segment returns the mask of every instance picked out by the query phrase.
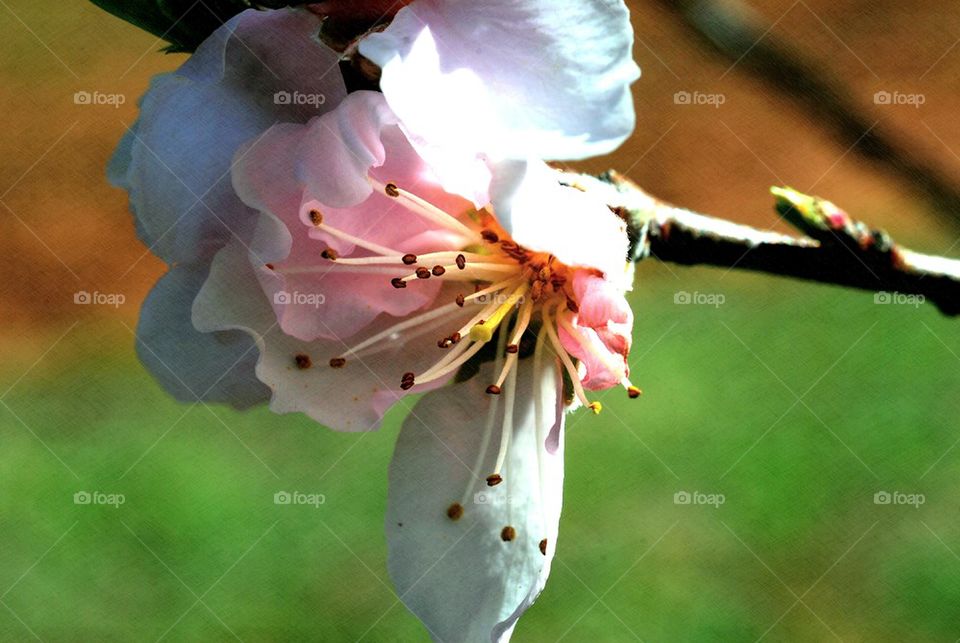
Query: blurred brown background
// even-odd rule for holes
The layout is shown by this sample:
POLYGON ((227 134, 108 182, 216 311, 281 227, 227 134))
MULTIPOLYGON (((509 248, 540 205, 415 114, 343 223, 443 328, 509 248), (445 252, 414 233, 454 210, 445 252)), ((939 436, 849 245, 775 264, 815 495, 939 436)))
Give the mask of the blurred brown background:
MULTIPOLYGON (((80 289, 125 293, 123 310, 132 326, 138 303, 163 268, 135 239, 124 194, 106 185, 104 167, 116 142, 136 115, 136 101, 153 74, 175 68, 184 56, 159 54, 162 42, 82 1, 51 5, 7 0, 0 9, 4 56, 0 68, 0 106, 8 128, 0 144, 0 192, 5 216, 0 219, 4 286, 0 292, 8 351, 23 347, 24 329, 54 321, 65 311, 74 318, 72 293, 80 289), (81 91, 123 94, 124 105, 76 105, 73 93, 81 91)), ((638 120, 635 134, 616 154, 585 163, 587 169, 619 168, 656 195, 687 207, 760 226, 781 226, 772 213, 767 187, 782 183, 817 192, 926 251, 956 254, 954 230, 945 229, 902 180, 859 158, 804 110, 756 78, 704 47, 671 11, 654 2, 630 2, 637 35, 635 54, 644 72, 635 89, 638 120), (675 104, 675 92, 723 95, 721 106, 675 104)), ((800 49, 805 58, 839 79, 875 126, 916 151, 960 183, 960 127, 957 82, 960 77, 960 12, 952 3, 929 0, 864 2, 856 0, 755 0, 749 3, 772 27, 766 37, 800 49), (875 105, 872 96, 878 91, 924 94, 924 105, 875 105)))

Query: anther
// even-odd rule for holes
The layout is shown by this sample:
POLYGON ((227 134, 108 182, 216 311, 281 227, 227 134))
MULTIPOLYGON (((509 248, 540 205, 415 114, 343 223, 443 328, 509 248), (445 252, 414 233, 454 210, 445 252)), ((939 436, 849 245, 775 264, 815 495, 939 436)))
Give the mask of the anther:
POLYGON ((342 357, 330 358, 329 364, 331 368, 342 368, 346 363, 346 359, 342 357))
POLYGON ((294 360, 296 365, 298 369, 303 370, 308 369, 312 366, 312 362, 311 358, 306 354, 300 353, 295 355, 294 360))
POLYGON ((411 388, 415 385, 415 376, 413 372, 407 372, 403 374, 401 380, 401 384, 400 388, 403 390, 407 390, 411 388))
POLYGON ((322 257, 329 260, 335 260, 339 258, 339 254, 335 250, 331 248, 326 248, 321 254, 322 257))
POLYGON ((311 209, 309 212, 309 218, 311 222, 314 226, 318 226, 322 225, 323 221, 323 215, 319 210, 315 209, 311 209))
POLYGON ((635 386, 630 386, 627 388, 627 392, 630 399, 634 399, 639 398, 642 394, 642 390, 635 386))
POLYGON ((461 270, 465 269, 466 261, 466 257, 462 254, 458 254, 455 260, 457 267, 461 270))
POLYGON ((400 193, 397 185, 391 182, 386 184, 384 190, 387 195, 391 197, 398 197, 400 193))
POLYGON ((274 265, 270 263, 266 263, 265 266, 267 269, 271 270, 275 270, 275 269, 274 265))
POLYGON ((499 395, 501 392, 501 387, 494 384, 490 384, 486 389, 486 393, 492 395, 499 395))
POLYGON ((446 513, 449 519, 453 521, 457 521, 463 516, 464 510, 463 506, 459 503, 452 503, 448 508, 446 513))
POLYGON ((546 555, 547 543, 547 539, 542 539, 539 543, 539 547, 541 554, 545 556, 546 555))
POLYGON ((417 257, 415 254, 411 254, 407 253, 401 258, 402 262, 406 265, 414 265, 417 261, 417 257))
POLYGON ((465 298, 463 294, 458 294, 456 297, 456 305, 462 308, 463 307, 465 302, 465 298))
POLYGON ((484 240, 490 243, 495 243, 499 241, 499 236, 492 230, 485 229, 481 231, 481 235, 484 240))
POLYGON ((427 279, 430 277, 431 273, 429 269, 425 267, 419 267, 416 271, 416 276, 420 279, 427 279))
POLYGON ((502 540, 505 542, 510 542, 516 538, 516 531, 514 527, 510 526, 505 526, 502 530, 500 535, 502 540))
POLYGON ((439 265, 435 265, 432 269, 431 273, 435 276, 440 276, 444 274, 445 273, 445 269, 443 266, 439 265))
POLYGON ((406 283, 400 278, 391 278, 391 284, 394 288, 401 289, 407 287, 406 283))
POLYGON ((511 344, 506 346, 505 352, 509 354, 514 354, 518 353, 520 347, 516 344, 511 344))
POLYGON ((594 401, 589 404, 588 408, 597 416, 602 410, 602 404, 598 401, 594 401))
POLYGON ((578 313, 579 309, 578 305, 573 300, 568 298, 566 301, 566 305, 567 309, 574 313, 578 313))
POLYGON ((503 480, 502 476, 498 474, 492 474, 486 477, 486 481, 487 485, 491 487, 495 486, 501 483, 503 480))

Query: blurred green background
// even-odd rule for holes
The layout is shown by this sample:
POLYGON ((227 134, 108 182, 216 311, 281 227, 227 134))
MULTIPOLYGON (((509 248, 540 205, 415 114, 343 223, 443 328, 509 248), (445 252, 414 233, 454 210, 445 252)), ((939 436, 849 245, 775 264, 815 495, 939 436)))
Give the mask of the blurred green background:
MULTIPOLYGON (((8 122, 0 157, 0 312, 0 640, 427 640, 421 625, 397 602, 386 573, 383 526, 387 466, 403 409, 394 409, 383 431, 360 435, 334 434, 303 418, 178 404, 165 395, 135 360, 132 334, 140 301, 163 268, 135 239, 122 194, 106 185, 102 169, 151 74, 175 67, 183 58, 158 54, 159 42, 81 2, 50 6, 0 0, 0 106, 8 122), (121 107, 75 105, 74 91, 122 92, 128 99, 121 107), (274 505, 273 494, 283 490, 324 494, 319 508, 274 505), (116 308, 74 304, 73 292, 123 293, 126 302, 116 308), (120 507, 74 504, 74 493, 124 494, 120 507)), ((616 391, 602 397, 605 413, 568 417, 566 500, 554 570, 545 592, 516 628, 517 641, 957 640, 960 635, 960 396, 960 321, 943 319, 931 306, 877 305, 872 295, 751 275, 646 263, 638 267, 633 378, 646 392, 637 402, 616 391), (923 494, 920 506, 875 504, 877 492, 923 494), (721 506, 676 504, 677 492, 723 494, 721 506), (721 306, 675 304, 677 292, 723 295, 721 306)), ((799 112, 747 77, 721 76, 728 65, 705 54, 662 10, 636 1, 637 50, 645 77, 637 84, 638 132, 619 153, 587 164, 588 168, 619 167, 658 196, 733 219, 778 228, 765 189, 783 180, 831 198, 919 249, 956 255, 956 231, 941 228, 904 187, 847 154, 799 112), (723 91, 729 100, 720 108, 684 108, 671 102, 674 91, 723 91)), ((943 146, 960 145, 954 87, 942 83, 960 70, 959 17, 939 3, 877 3, 868 15, 859 2, 770 2, 750 3, 777 25, 772 34, 811 44, 809 53, 846 79, 853 93, 868 95, 879 86, 910 88, 925 71, 930 94, 923 108, 890 107, 876 116, 956 176, 960 160, 943 146)))

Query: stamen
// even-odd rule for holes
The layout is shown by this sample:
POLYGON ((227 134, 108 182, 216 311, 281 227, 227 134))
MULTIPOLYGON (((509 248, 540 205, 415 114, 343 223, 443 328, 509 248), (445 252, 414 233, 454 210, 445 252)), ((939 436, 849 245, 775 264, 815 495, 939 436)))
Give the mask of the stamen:
POLYGON ((401 258, 402 263, 409 265, 414 265, 417 261, 417 256, 414 254, 410 254, 408 253, 401 258))
POLYGON ((382 184, 373 177, 368 176, 368 180, 375 188, 382 189, 386 195, 397 200, 407 209, 413 213, 430 220, 465 236, 469 239, 474 239, 478 236, 475 231, 465 225, 453 216, 429 202, 412 193, 402 189, 393 183, 382 184))
POLYGON ((501 387, 494 384, 490 384, 486 389, 487 394, 495 395, 499 395, 501 392, 501 387))
POLYGON ((446 271, 444 267, 440 265, 435 265, 432 269, 431 271, 434 276, 442 276, 445 272, 446 271))
POLYGON ((548 543, 547 539, 542 539, 539 543, 539 549, 542 555, 546 556, 547 544, 548 543))
POLYGON ((395 334, 412 327, 416 327, 457 310, 455 304, 447 304, 437 308, 415 316, 398 323, 366 339, 343 352, 342 355, 355 355, 360 351, 382 340, 389 338, 395 334))
POLYGON ((511 369, 509 375, 505 397, 503 424, 500 447, 497 458, 494 471, 492 476, 502 476, 502 471, 512 438, 514 414, 514 405, 516 389, 517 369, 511 369))
POLYGON ((321 254, 322 257, 329 260, 337 260, 339 257, 339 255, 335 249, 327 247, 321 254))
POLYGON ((459 503, 455 502, 449 506, 446 513, 449 519, 453 521, 457 521, 463 516, 464 512, 463 506, 459 503))
MULTIPOLYGON (((461 354, 444 366, 436 370, 432 369, 425 374, 420 379, 420 383, 426 383, 443 377, 453 372, 474 355, 485 345, 481 342, 474 342, 461 354)), ((448 356, 455 355, 454 353, 448 353, 448 356)), ((459 344, 458 346, 466 346, 463 344, 459 344)))
POLYGON ((466 263, 466 257, 462 253, 457 255, 455 262, 457 266, 460 270, 464 270, 466 263))
POLYGON ((521 307, 517 317, 517 322, 514 328, 510 342, 506 350, 507 355, 505 364, 495 384, 490 386, 494 388, 499 392, 508 374, 515 366, 518 360, 519 344, 520 340, 527 328, 532 317, 533 305, 532 300, 525 300, 521 307), (511 351, 512 346, 515 350, 511 351))
POLYGON ((308 354, 300 353, 294 356, 295 363, 298 369, 303 370, 309 369, 312 365, 312 361, 308 354))
POLYGON ((572 362, 569 355, 560 342, 551 319, 549 308, 545 308, 543 312, 543 326, 555 351, 563 364, 569 375, 576 395, 583 405, 588 407, 596 413, 599 413, 602 407, 598 402, 591 402, 587 399, 586 394, 583 388, 577 368, 572 362))
POLYGON ((501 483, 504 479, 498 474, 494 474, 486 477, 486 481, 488 486, 492 487, 497 485, 501 483))
POLYGON ((323 215, 319 210, 313 209, 309 213, 309 217, 316 229, 343 240, 381 255, 397 255, 402 253, 361 238, 323 223, 323 215))
POLYGON ((628 378, 624 377, 621 381, 621 384, 626 390, 630 399, 637 399, 642 395, 643 391, 638 387, 632 384, 628 378))
POLYGON ((507 300, 496 309, 490 317, 475 325, 470 330, 470 337, 475 341, 489 341, 492 337, 493 333, 503 320, 504 318, 523 297, 529 287, 529 283, 521 283, 507 299, 507 300))
POLYGON ((501 532, 501 538, 504 542, 508 542, 513 541, 516 537, 516 531, 514 527, 510 526, 505 526, 501 532))
POLYGON ((331 368, 341 368, 345 366, 347 359, 340 357, 336 357, 329 360, 329 364, 331 368))

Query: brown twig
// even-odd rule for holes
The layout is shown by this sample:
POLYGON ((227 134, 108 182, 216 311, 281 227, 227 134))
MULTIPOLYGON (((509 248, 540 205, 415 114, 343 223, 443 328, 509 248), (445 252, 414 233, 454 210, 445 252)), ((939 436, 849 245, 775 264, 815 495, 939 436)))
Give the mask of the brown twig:
POLYGON ((687 265, 706 265, 747 270, 882 293, 879 297, 891 298, 909 295, 920 301, 928 300, 947 316, 960 315, 960 260, 918 253, 896 245, 887 234, 857 221, 832 203, 785 188, 773 188, 778 213, 805 235, 796 237, 758 229, 676 207, 658 200, 618 173, 611 171, 598 178, 578 176, 572 181, 582 187, 599 190, 609 205, 627 221, 631 244, 631 260, 638 261, 650 257, 663 261, 687 265))

